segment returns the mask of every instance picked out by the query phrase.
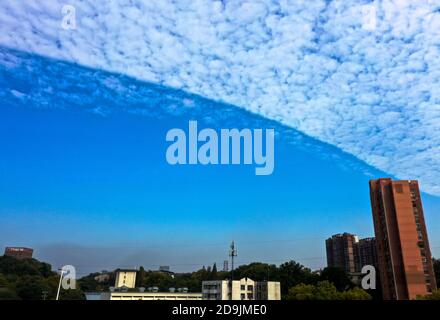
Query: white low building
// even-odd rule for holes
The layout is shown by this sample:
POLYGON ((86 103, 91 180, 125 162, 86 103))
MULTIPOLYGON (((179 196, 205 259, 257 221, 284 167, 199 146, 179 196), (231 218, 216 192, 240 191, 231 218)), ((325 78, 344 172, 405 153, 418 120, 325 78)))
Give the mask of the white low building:
POLYGON ((129 288, 135 288, 136 282, 136 280, 137 270, 133 269, 118 269, 115 271, 116 273, 115 287, 118 288, 124 287, 129 288))
POLYGON ((280 282, 270 281, 254 281, 249 278, 243 278, 235 281, 224 280, 202 281, 202 288, 203 300, 281 300, 280 282))
POLYGON ((112 288, 107 292, 86 292, 85 295, 87 300, 202 300, 202 293, 190 293, 185 290, 179 290, 176 292, 173 287, 169 292, 161 292, 157 291, 155 287, 153 291, 144 291, 144 288, 133 289, 129 290, 128 288, 112 288))
POLYGON ((202 293, 194 293, 172 292, 105 292, 100 294, 100 300, 202 300, 202 293))

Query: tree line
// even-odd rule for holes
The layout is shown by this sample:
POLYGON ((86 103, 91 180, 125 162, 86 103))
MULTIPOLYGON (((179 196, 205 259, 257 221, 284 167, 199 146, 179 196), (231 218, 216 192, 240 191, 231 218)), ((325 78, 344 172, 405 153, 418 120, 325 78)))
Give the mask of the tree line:
MULTIPOLYGON (((350 299, 381 299, 379 283, 377 289, 366 291, 356 286, 344 270, 337 268, 325 268, 319 271, 313 271, 294 261, 289 261, 279 265, 269 264, 258 262, 242 265, 234 270, 234 279, 236 280, 246 277, 256 281, 280 281, 282 299, 300 300, 327 299, 331 300, 350 299)), ((53 272, 50 264, 31 259, 19 260, 11 257, 3 256, 0 260, 0 299, 15 299, 32 300, 55 299, 60 274, 53 272)), ((211 266, 205 267, 193 272, 173 274, 154 270, 150 270, 140 267, 137 274, 136 287, 156 287, 161 291, 167 291, 171 288, 188 288, 188 292, 201 292, 202 281, 209 280, 224 280, 231 279, 232 272, 218 271, 215 263, 211 266)), ((85 299, 84 292, 101 292, 108 291, 115 283, 115 271, 92 273, 77 280, 77 290, 61 290, 60 299, 85 299), (99 278, 103 273, 108 276, 99 278)), ((440 260, 434 258, 433 262, 438 286, 440 288, 440 260)), ((440 293, 438 292, 428 297, 420 297, 420 299, 440 299, 440 293)))

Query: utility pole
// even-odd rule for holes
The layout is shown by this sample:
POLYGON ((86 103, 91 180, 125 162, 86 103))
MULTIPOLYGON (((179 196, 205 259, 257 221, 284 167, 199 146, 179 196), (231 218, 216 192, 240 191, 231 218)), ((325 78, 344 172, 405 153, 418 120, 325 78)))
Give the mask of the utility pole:
POLYGON ((238 256, 237 255, 237 250, 235 247, 234 241, 232 241, 230 248, 229 255, 231 258, 231 277, 230 294, 230 300, 232 300, 232 293, 234 277, 234 257, 238 256))

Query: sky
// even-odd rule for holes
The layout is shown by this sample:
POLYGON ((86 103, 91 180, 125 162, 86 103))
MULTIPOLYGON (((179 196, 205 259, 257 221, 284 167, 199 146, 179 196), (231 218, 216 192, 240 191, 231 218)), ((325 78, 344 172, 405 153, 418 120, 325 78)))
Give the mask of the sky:
POLYGON ((324 238, 339 232, 353 232, 364 238, 373 235, 367 180, 380 177, 419 179, 433 254, 440 257, 439 219, 440 197, 440 1, 122 1, 85 1, 69 1, 75 10, 75 29, 63 29, 63 1, 0 2, 0 11, 0 215, 0 245, 24 245, 36 248, 36 256, 55 265, 74 264, 82 275, 96 270, 143 265, 153 269, 167 264, 177 271, 187 271, 227 259, 228 245, 233 238, 239 247, 238 262, 264 261, 278 264, 292 258, 314 269, 325 266, 324 238), (275 172, 269 176, 255 176, 253 166, 170 166, 165 159, 167 131, 172 128, 187 130, 189 120, 197 120, 202 128, 275 128, 275 172))

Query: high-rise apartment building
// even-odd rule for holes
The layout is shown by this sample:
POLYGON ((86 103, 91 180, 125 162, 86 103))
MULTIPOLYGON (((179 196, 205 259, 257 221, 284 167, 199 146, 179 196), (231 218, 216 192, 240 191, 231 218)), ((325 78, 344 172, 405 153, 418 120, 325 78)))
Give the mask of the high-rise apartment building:
POLYGON ((358 236, 348 233, 334 235, 326 240, 327 263, 328 267, 335 267, 343 269, 348 273, 352 273, 356 272, 356 269, 354 253, 355 251, 354 246, 358 241, 358 236))
POLYGON ((354 245, 354 254, 355 266, 356 272, 361 272, 363 267, 367 265, 373 266, 378 270, 378 261, 377 256, 376 241, 374 237, 366 238, 361 239, 356 243, 354 245))
POLYGON ((418 295, 425 295, 431 293, 436 287, 428 238, 427 234, 418 182, 414 180, 394 181, 388 178, 370 180, 370 193, 377 247, 380 277, 384 299, 414 299, 418 295))

